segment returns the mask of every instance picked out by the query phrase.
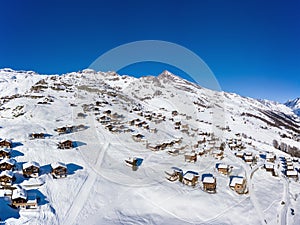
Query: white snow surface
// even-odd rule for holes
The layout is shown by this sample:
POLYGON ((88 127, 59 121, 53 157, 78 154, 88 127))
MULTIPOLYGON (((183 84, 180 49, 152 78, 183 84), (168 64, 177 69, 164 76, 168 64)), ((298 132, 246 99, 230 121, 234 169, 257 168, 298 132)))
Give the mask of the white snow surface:
MULTIPOLYGON (((40 75, 33 72, 2 69, 0 73, 0 138, 11 140, 13 144, 11 156, 16 163, 14 184, 22 186, 12 193, 23 196, 32 195, 39 197, 37 210, 22 210, 11 208, 7 191, 0 189, 0 224, 130 224, 209 224, 213 225, 238 224, 300 224, 300 181, 286 178, 284 158, 291 156, 273 147, 272 143, 274 139, 299 148, 300 144, 296 139, 283 137, 283 133, 290 137, 299 135, 296 128, 300 126, 299 119, 290 108, 282 104, 242 97, 233 93, 217 92, 206 89, 184 80, 168 72, 156 77, 151 76, 139 78, 119 75, 113 72, 98 72, 87 70, 61 75, 40 75), (256 159, 256 164, 249 165, 235 155, 239 150, 230 150, 227 144, 222 158, 216 158, 212 153, 219 148, 220 143, 232 138, 241 138, 247 152, 251 152, 256 159), (165 171, 169 171, 173 167, 199 173, 200 178, 195 188, 176 181, 172 182, 166 179, 165 171), (217 180, 217 190, 215 194, 210 194, 201 190, 201 175, 212 174, 217 180), (33 161, 40 165, 40 174, 38 180, 22 177, 22 165, 33 161), (117 128, 112 132, 97 120, 107 109, 119 115, 111 124, 117 128), (209 151, 202 156, 198 156, 196 162, 185 162, 185 154, 195 149, 194 145, 204 137, 208 142, 199 144, 198 148, 209 151), (51 175, 51 166, 57 167, 57 161, 62 163, 69 169, 67 178, 54 179, 51 175), (234 176, 231 183, 241 183, 240 175, 247 180, 248 193, 239 195, 230 188, 230 176, 234 176), (277 176, 273 176, 264 169, 268 152, 276 155, 274 166, 277 176), (181 139, 181 142, 158 151, 147 150, 147 144, 161 144, 181 139), (69 125, 74 126, 85 125, 70 133, 58 135, 53 129, 69 125), (156 128, 158 133, 127 123, 136 118, 147 122, 150 128, 156 128), (143 162, 136 171, 124 162, 130 157, 143 158, 143 162), (76 143, 73 149, 57 149, 57 143, 69 139, 76 143), (227 176, 217 172, 215 164, 230 165, 230 175, 227 176), (42 132, 46 134, 46 138, 30 140, 28 134, 42 132), (281 116, 287 120, 277 125, 273 117, 268 116, 271 112, 281 116), (178 121, 187 126, 188 133, 182 129, 175 129, 174 121, 178 121), (132 134, 143 134, 146 140, 139 142, 133 140, 132 134), (132 129, 132 132, 116 132, 122 126, 132 129), (152 121, 146 120, 143 115, 147 112, 153 115, 152 121), (178 155, 170 155, 167 150, 180 149, 178 155), (203 136, 204 132, 212 133, 219 139, 213 142, 213 136, 203 136), (171 112, 176 109, 180 114, 173 118, 171 112), (42 85, 41 90, 35 91, 32 87, 42 85), (84 113, 86 117, 77 117, 78 113, 84 113), (43 102, 46 98, 53 100, 43 102)), ((295 170, 300 168, 299 161, 293 163, 295 170)))

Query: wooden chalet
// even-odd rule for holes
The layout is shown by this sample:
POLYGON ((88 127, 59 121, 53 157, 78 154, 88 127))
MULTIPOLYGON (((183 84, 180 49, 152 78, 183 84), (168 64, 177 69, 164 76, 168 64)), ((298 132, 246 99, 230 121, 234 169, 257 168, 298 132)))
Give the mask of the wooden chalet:
POLYGON ((11 149, 7 148, 1 148, 0 151, 0 159, 9 158, 10 158, 10 155, 11 149))
POLYGON ((264 169, 265 168, 267 172, 271 172, 274 177, 275 175, 275 165, 272 163, 265 163, 264 165, 264 169))
POLYGON ((194 151, 200 156, 201 156, 205 154, 206 152, 203 148, 199 149, 201 148, 198 148, 194 151))
POLYGON ((244 158, 244 152, 238 152, 234 155, 236 155, 236 157, 240 158, 244 158))
POLYGON ((23 176, 26 177, 38 177, 39 175, 40 167, 39 163, 32 161, 33 162, 28 162, 24 164, 23 165, 23 170, 22 168, 23 176))
POLYGON ((60 127, 55 129, 54 131, 55 131, 60 135, 61 134, 65 134, 73 132, 74 128, 73 126, 66 126, 64 127, 60 127))
POLYGON ((179 112, 178 114, 178 111, 174 110, 173 112, 172 110, 172 116, 178 116, 179 112))
POLYGON ((216 182, 216 178, 211 175, 212 176, 205 176, 202 181, 203 185, 203 190, 210 193, 216 193, 216 186, 217 186, 216 182))
POLYGON ((229 166, 224 164, 220 164, 222 163, 216 165, 216 167, 218 172, 222 174, 227 175, 229 174, 229 166))
POLYGON ((183 176, 182 183, 188 185, 193 186, 191 187, 195 187, 198 182, 199 176, 200 175, 196 172, 192 171, 187 171, 183 176))
POLYGON ((4 139, 6 140, 1 140, 0 143, 0 147, 1 147, 4 148, 2 147, 7 148, 12 148, 12 142, 8 140, 4 139))
POLYGON ((131 167, 133 171, 137 171, 139 167, 142 164, 143 160, 142 158, 132 157, 130 157, 126 160, 125 161, 126 165, 131 167))
POLYGON ((266 161, 272 163, 274 163, 276 159, 276 155, 273 153, 267 153, 266 156, 266 161))
POLYGON ((286 175, 288 178, 292 178, 298 180, 298 172, 295 170, 288 170, 286 171, 286 175))
POLYGON ((38 206, 38 204, 36 196, 28 196, 27 191, 20 186, 18 184, 14 190, 13 188, 11 199, 11 205, 16 208, 29 209, 36 209, 38 206))
POLYGON ((58 178, 67 177, 67 173, 68 173, 66 164, 60 162, 56 162, 51 164, 51 169, 52 167, 51 173, 53 177, 54 178, 58 178))
POLYGON ((14 178, 14 175, 12 171, 10 170, 4 170, 6 171, 2 171, 0 174, 0 182, 1 186, 11 186, 13 182, 14 178))
POLYGON ((213 154, 214 157, 218 159, 222 159, 223 157, 223 151, 221 150, 214 150, 212 154, 213 154))
POLYGON ((26 205, 27 199, 27 194, 26 190, 22 188, 22 187, 18 185, 12 192, 11 200, 12 202, 11 201, 12 206, 18 208, 22 208, 26 205))
POLYGON ((182 182, 183 178, 183 171, 181 169, 174 167, 170 168, 173 170, 171 173, 167 172, 165 172, 167 176, 166 177, 169 181, 173 182, 179 179, 180 182, 182 182))
POLYGON ((29 133, 29 138, 32 139, 44 139, 45 138, 45 134, 43 133, 31 133, 30 135, 29 133))
POLYGON ((15 160, 10 158, 8 159, 9 158, 5 158, 1 160, 0 163, 0 170, 4 171, 5 170, 13 170, 16 162, 15 160))
POLYGON ((239 194, 244 194, 246 191, 246 179, 242 177, 231 177, 231 180, 229 185, 231 189, 232 189, 238 193, 239 194))
POLYGON ((65 140, 67 141, 59 142, 58 145, 58 149, 70 149, 74 147, 74 143, 70 140, 65 140))
POLYGON ((141 134, 133 134, 132 137, 133 140, 137 142, 145 141, 144 140, 145 136, 141 134))
POLYGON ((245 153, 244 157, 244 161, 249 164, 253 163, 254 159, 254 158, 251 152, 246 152, 248 153, 245 153))
POLYGON ((194 164, 197 160, 197 153, 195 152, 189 152, 191 153, 187 153, 184 155, 185 161, 186 163, 186 161, 189 162, 194 162, 194 164))

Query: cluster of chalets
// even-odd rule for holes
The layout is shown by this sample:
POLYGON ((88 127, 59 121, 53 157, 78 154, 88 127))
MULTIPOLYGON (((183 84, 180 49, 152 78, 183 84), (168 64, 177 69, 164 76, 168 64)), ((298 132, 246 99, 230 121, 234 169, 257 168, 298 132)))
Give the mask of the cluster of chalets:
MULTIPOLYGON (((4 195, 9 202, 11 206, 15 208, 30 209, 38 209, 39 197, 28 193, 27 187, 31 189, 38 186, 43 185, 43 180, 38 179, 41 174, 41 167, 39 163, 34 161, 26 162, 22 164, 18 164, 16 160, 12 157, 12 153, 14 145, 11 141, 6 139, 0 141, 0 190, 4 195), (16 174, 22 174, 25 180, 21 183, 17 183, 16 174)), ((51 169, 50 173, 54 179, 58 178, 67 177, 68 172, 67 165, 61 162, 55 162, 50 165, 51 169)), ((65 142, 60 142, 58 145, 59 148, 64 149, 68 148, 73 147, 73 143, 70 140, 65 142)), ((44 139, 46 134, 42 133, 32 133, 28 135, 30 139, 44 139)))
MULTIPOLYGON (((198 172, 194 171, 189 171, 183 172, 183 170, 179 168, 175 167, 171 167, 172 172, 165 171, 166 177, 170 182, 173 182, 178 181, 184 184, 195 188, 199 183, 202 185, 199 185, 202 190, 208 193, 216 193, 217 191, 217 180, 215 176, 213 174, 207 173, 201 175, 201 184, 199 181, 200 174, 198 172)), ((246 181, 247 180, 243 177, 231 176, 229 178, 229 187, 233 190, 240 194, 243 194, 247 192, 246 181)), ((217 171, 225 175, 229 175, 230 173, 230 168, 228 165, 222 164, 217 164, 216 167, 217 171)))

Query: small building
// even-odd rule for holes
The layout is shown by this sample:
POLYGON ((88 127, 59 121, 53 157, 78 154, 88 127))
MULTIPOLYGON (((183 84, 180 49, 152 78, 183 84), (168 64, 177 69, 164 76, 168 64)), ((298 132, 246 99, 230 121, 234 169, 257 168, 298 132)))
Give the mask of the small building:
POLYGON ((11 201, 12 206, 16 208, 22 208, 26 207, 27 198, 27 194, 26 190, 21 187, 22 186, 17 185, 15 189, 13 189, 12 194, 11 201))
POLYGON ((10 158, 10 155, 11 149, 7 148, 1 148, 0 151, 0 159, 9 158, 10 158))
POLYGON ((31 133, 30 135, 29 133, 29 138, 32 139, 44 139, 45 138, 45 134, 43 133, 31 133))
POLYGON ((187 171, 183 176, 182 183, 186 184, 187 185, 191 185, 189 186, 195 187, 198 182, 199 176, 200 175, 196 172, 192 171, 187 171))
POLYGON ((174 167, 170 168, 174 171, 170 173, 165 171, 166 175, 167 175, 166 177, 169 181, 173 182, 179 179, 180 182, 182 182, 183 178, 183 172, 180 168, 174 167))
POLYGON ((8 159, 9 158, 5 158, 1 160, 0 163, 0 170, 4 171, 5 170, 13 170, 16 162, 15 160, 10 158, 8 159))
POLYGON ((244 152, 238 152, 234 155, 236 155, 236 157, 240 158, 244 158, 244 152))
POLYGON ((274 163, 276 159, 276 155, 273 153, 268 153, 267 152, 266 157, 267 162, 274 163))
POLYGON ((72 141, 70 140, 65 140, 67 141, 59 142, 58 145, 58 149, 70 149, 74 147, 74 145, 72 141))
POLYGON ((73 126, 66 126, 64 127, 60 127, 55 129, 56 132, 60 135, 61 134, 65 134, 73 132, 73 126))
POLYGON ((223 151, 221 150, 214 150, 212 153, 214 157, 218 159, 222 159, 223 157, 223 151))
POLYGON ((19 185, 17 185, 12 191, 11 201, 11 205, 16 208, 29 209, 36 209, 38 206, 38 204, 36 196, 30 195, 28 195, 26 190, 24 189, 19 185))
POLYGON ((204 176, 202 181, 203 185, 203 190, 210 193, 216 193, 216 186, 217 186, 216 182, 216 178, 211 175, 212 176, 204 176))
POLYGON ((244 157, 244 161, 249 164, 253 163, 254 159, 253 155, 251 155, 253 154, 249 152, 245 154, 244 157))
POLYGON ((287 165, 286 170, 289 171, 293 171, 294 170, 294 166, 292 165, 287 165))
POLYGON ((266 171, 271 172, 273 172, 271 173, 275 172, 275 165, 272 163, 266 163, 265 162, 264 167, 266 170, 266 171))
POLYGON ((203 148, 199 149, 201 148, 198 148, 194 151, 200 156, 201 156, 205 154, 205 150, 203 148))
POLYGON ((191 153, 187 153, 184 155, 185 161, 186 163, 186 161, 191 162, 196 162, 197 160, 197 156, 196 152, 189 152, 191 153))
POLYGON ((288 170, 286 171, 286 175, 288 178, 292 178, 298 180, 298 172, 295 170, 288 170))
POLYGON ((133 134, 132 137, 133 140, 137 142, 145 141, 144 140, 145 136, 141 134, 133 134))
POLYGON ((58 178, 67 177, 67 173, 68 173, 66 164, 65 164, 61 162, 56 162, 51 164, 51 169, 52 167, 51 173, 53 177, 54 178, 58 178))
POLYGON ((143 161, 143 159, 142 158, 134 157, 130 157, 126 160, 125 161, 126 165, 131 167, 133 171, 136 171, 141 165, 143 161))
POLYGON ((11 186, 13 182, 14 178, 14 175, 12 171, 10 170, 4 170, 6 171, 2 171, 0 174, 0 184, 3 186, 11 186))
POLYGON ((22 170, 23 172, 23 176, 26 177, 38 177, 39 175, 40 167, 39 163, 32 161, 30 162, 26 162, 28 163, 23 164, 23 168, 22 170))
POLYGON ((242 177, 231 177, 231 180, 229 185, 231 189, 232 189, 238 193, 239 194, 244 194, 246 190, 246 179, 242 177))
POLYGON ((229 173, 229 166, 224 164, 220 164, 222 163, 218 164, 216 165, 218 166, 216 166, 219 173, 221 173, 225 175, 228 175, 229 173))
POLYGON ((1 140, 0 143, 0 147, 11 148, 12 148, 12 142, 8 140, 4 139, 6 140, 1 140))

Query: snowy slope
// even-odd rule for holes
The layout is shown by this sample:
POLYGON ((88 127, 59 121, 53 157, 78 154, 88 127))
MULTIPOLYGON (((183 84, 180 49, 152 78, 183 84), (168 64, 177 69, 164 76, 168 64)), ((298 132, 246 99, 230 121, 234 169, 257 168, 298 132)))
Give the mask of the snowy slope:
POLYGON ((293 100, 290 100, 284 104, 293 110, 295 114, 298 114, 296 115, 300 116, 300 98, 297 98, 293 100))
MULTIPOLYGON (((17 167, 14 172, 16 179, 15 184, 19 184, 40 198, 38 210, 18 210, 8 206, 9 200, 0 188, 0 218, 8 224, 219 224, 296 224, 300 219, 299 181, 285 177, 284 158, 290 155, 273 147, 273 139, 300 148, 300 144, 295 137, 299 136, 300 121, 290 108, 282 104, 242 97, 233 93, 217 92, 200 87, 176 76, 167 71, 156 77, 152 76, 137 78, 119 75, 113 72, 96 72, 92 70, 85 70, 59 76, 49 75, 41 75, 31 72, 2 69, 0 73, 0 138, 11 140, 14 144, 11 156, 17 161, 17 167), (171 182, 166 179, 165 171, 171 172, 174 166, 186 171, 194 171, 200 174, 199 181, 194 188, 177 181, 171 182), (39 180, 43 185, 30 187, 25 184, 35 181, 22 176, 21 166, 28 161, 37 161, 41 166, 39 180), (229 187, 231 176, 242 176, 246 178, 248 194, 238 194, 229 187), (69 172, 67 178, 53 179, 50 173, 50 164, 59 161, 66 164, 69 172), (216 194, 210 194, 203 190, 202 177, 211 174, 217 179, 216 194), (269 151, 276 155, 274 176, 263 168, 269 151), (238 152, 249 152, 255 157, 256 163, 250 166, 243 160, 234 156, 238 152), (59 127, 84 125, 82 129, 71 133, 58 135, 54 130, 59 127), (185 160, 184 154, 201 149, 207 152, 192 163, 185 160), (124 162, 130 157, 138 157, 144 160, 136 172, 124 162), (75 143, 75 148, 68 150, 57 149, 57 143, 69 139, 75 143), (239 139, 246 148, 241 150, 228 148, 230 139, 239 139), (219 162, 230 166, 230 176, 223 175, 215 169, 219 162), (40 132, 47 134, 45 139, 30 140, 27 134, 40 132), (226 144, 222 157, 215 155, 222 141, 226 144), (174 142, 156 152, 149 147, 174 142), (144 135, 141 141, 134 141, 135 134, 144 135), (175 156, 167 152, 177 150, 181 153, 175 156), (295 215, 291 214, 293 208, 295 215), (180 122, 179 126, 174 124, 180 122)), ((299 170, 300 165, 295 158, 294 168, 299 170)))

